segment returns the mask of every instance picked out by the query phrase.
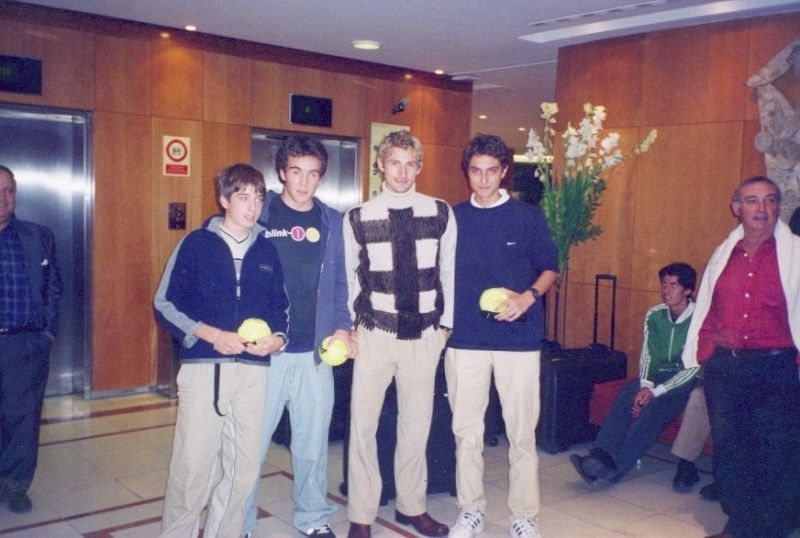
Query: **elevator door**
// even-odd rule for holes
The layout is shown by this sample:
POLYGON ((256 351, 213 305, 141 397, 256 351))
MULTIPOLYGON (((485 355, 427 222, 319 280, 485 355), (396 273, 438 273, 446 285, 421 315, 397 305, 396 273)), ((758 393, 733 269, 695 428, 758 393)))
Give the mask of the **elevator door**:
POLYGON ((55 236, 56 256, 61 272, 63 292, 60 302, 58 335, 51 350, 47 395, 87 393, 90 379, 86 374, 89 366, 88 325, 89 314, 88 297, 90 287, 88 275, 88 227, 91 203, 91 183, 88 152, 90 113, 0 104, 0 163, 13 170, 17 183, 16 217, 50 227, 55 236))

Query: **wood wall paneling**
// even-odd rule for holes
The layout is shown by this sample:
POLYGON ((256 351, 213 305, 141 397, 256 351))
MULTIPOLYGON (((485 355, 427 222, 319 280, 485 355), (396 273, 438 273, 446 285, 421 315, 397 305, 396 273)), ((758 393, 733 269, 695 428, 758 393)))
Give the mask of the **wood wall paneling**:
POLYGON ((383 123, 409 126, 413 134, 418 135, 424 130, 424 102, 423 89, 408 83, 400 83, 381 80, 365 80, 365 136, 369 136, 370 123, 383 123), (392 108, 402 99, 408 99, 408 105, 405 111, 395 114, 391 113, 392 108))
POLYGON ((761 125, 759 119, 752 119, 744 121, 743 128, 741 170, 739 174, 739 179, 743 180, 750 177, 758 175, 766 175, 766 168, 765 155, 757 150, 754 143, 755 136, 761 131, 761 125))
POLYGON ((201 122, 153 118, 152 123, 151 150, 152 154, 151 174, 153 178, 152 189, 152 197, 153 203, 151 217, 152 224, 151 243, 154 280, 151 287, 154 292, 169 257, 179 240, 189 232, 201 225, 203 216, 203 181, 211 182, 211 178, 205 178, 203 167, 203 128, 201 122), (190 177, 163 176, 163 135, 190 137, 190 177), (186 230, 168 230, 168 206, 169 202, 186 202, 186 230))
POLYGON ((252 101, 251 84, 251 60, 234 56, 207 52, 203 52, 203 120, 210 122, 224 123, 242 125, 249 125, 251 117, 250 105, 252 101))
POLYGON ((634 228, 634 240, 632 244, 632 288, 656 290, 657 282, 652 276, 663 266, 674 261, 686 261, 701 272, 713 250, 736 223, 729 209, 730 196, 739 181, 742 132, 742 123, 728 122, 659 127, 659 138, 649 154, 639 162, 639 179, 637 183, 634 228))
POLYGON ((205 122, 203 126, 203 170, 204 176, 201 181, 202 198, 201 215, 201 221, 205 221, 209 216, 220 213, 221 209, 218 204, 213 178, 216 173, 224 167, 237 163, 251 163, 251 129, 245 126, 237 125, 230 125, 205 122))
POLYGON ((150 195, 153 177, 151 170, 150 120, 147 116, 102 112, 94 113, 93 131, 95 183, 92 249, 92 348, 93 366, 91 386, 95 392, 151 385, 154 374, 153 352, 155 324, 152 313, 152 278, 151 253, 152 199, 150 195))
POLYGON ((97 110, 113 111, 134 114, 150 115, 152 111, 151 98, 152 65, 151 58, 151 42, 143 40, 134 40, 102 35, 97 35, 95 102, 97 110))
MULTIPOLYGON (((754 19, 750 23, 750 43, 746 74, 747 78, 755 74, 789 44, 800 37, 800 13, 795 13, 754 19)), ((790 103, 795 104, 800 102, 800 84, 791 69, 775 81, 774 85, 780 90, 790 103)), ((755 90, 748 88, 746 119, 759 119, 758 105, 755 90)))
POLYGON ((454 205, 468 198, 468 188, 463 174, 460 167, 461 156, 463 151, 462 147, 428 144, 424 144, 424 162, 422 170, 417 179, 416 187, 419 192, 443 199, 454 205))
POLYGON ((568 121, 577 124, 584 115, 583 106, 586 102, 605 106, 608 112, 606 126, 614 128, 622 126, 635 126, 639 124, 640 116, 642 80, 643 75, 642 62, 644 51, 644 38, 640 35, 630 37, 587 44, 559 49, 557 69, 556 93, 559 106, 559 133, 566 127, 568 121))
POLYGON ((0 92, 0 100, 9 102, 63 107, 90 110, 94 108, 94 95, 95 73, 94 64, 95 40, 93 34, 53 27, 24 23, 7 19, 0 19, 0 54, 35 58, 42 60, 42 95, 31 95, 18 93, 0 92))
POLYGON ((745 113, 747 68, 749 35, 749 21, 729 22, 649 33, 645 37, 644 71, 642 99, 642 125, 683 124, 742 120, 745 113))
POLYGON ((422 112, 425 119, 418 134, 423 143, 457 146, 463 148, 470 141, 470 130, 472 97, 471 93, 431 88, 422 88, 420 92, 422 97, 422 112))
POLYGON ((152 65, 153 69, 152 88, 152 103, 153 115, 159 117, 198 120, 203 118, 204 72, 203 64, 204 56, 202 51, 185 48, 172 45, 168 40, 160 40, 153 43, 152 48, 152 65))

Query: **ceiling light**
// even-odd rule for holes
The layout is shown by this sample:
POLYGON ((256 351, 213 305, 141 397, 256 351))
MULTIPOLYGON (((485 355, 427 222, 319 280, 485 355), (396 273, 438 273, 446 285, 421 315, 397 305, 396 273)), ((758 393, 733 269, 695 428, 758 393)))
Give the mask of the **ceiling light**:
POLYGON ((405 73, 403 76, 403 77, 405 80, 409 80, 413 78, 413 75, 410 73, 405 73))
POLYGON ((483 120, 488 119, 488 116, 485 114, 479 114, 477 118, 483 120))
POLYGON ((518 131, 525 132, 527 129, 524 127, 520 126, 519 128, 518 126, 518 131))
POLYGON ((171 37, 169 32, 164 31, 159 34, 162 39, 167 39, 171 37))
POLYGON ((433 72, 437 75, 442 75, 444 74, 444 70, 442 69, 437 69, 433 72))
POLYGON ((197 26, 192 24, 188 24, 184 26, 184 29, 188 31, 193 32, 197 30, 197 26))
POLYGON ((352 46, 357 49, 364 50, 377 50, 381 48, 381 43, 376 41, 370 40, 357 40, 352 42, 352 46))

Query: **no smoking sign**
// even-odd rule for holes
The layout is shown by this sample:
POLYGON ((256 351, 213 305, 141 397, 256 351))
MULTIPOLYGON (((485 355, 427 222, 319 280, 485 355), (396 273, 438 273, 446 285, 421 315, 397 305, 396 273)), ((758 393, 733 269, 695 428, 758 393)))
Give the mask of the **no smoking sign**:
POLYGON ((163 174, 166 176, 190 176, 190 138, 171 136, 167 135, 163 137, 163 149, 162 153, 163 167, 163 174))

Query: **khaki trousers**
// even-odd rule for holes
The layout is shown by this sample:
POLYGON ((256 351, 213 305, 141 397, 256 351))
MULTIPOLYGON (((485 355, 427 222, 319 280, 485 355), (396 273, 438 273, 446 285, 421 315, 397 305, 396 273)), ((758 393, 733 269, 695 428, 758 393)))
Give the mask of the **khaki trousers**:
POLYGON ((456 483, 459 507, 463 510, 485 512, 486 502, 483 485, 484 416, 488 404, 491 377, 493 371, 509 442, 509 482, 508 505, 511 512, 510 520, 535 517, 538 513, 540 505, 538 466, 535 432, 540 410, 539 387, 540 352, 519 352, 448 349, 445 364, 449 400, 453 413, 453 430, 456 442, 456 483))
POLYGON ((689 461, 694 461, 701 453, 707 439, 710 434, 710 424, 704 390, 702 386, 694 388, 691 392, 682 416, 680 428, 671 448, 672 454, 679 458, 689 461))
POLYGON ((206 538, 240 537, 243 526, 245 503, 259 476, 262 420, 266 399, 267 367, 240 363, 225 363, 221 365, 219 399, 219 409, 225 416, 219 417, 214 410, 214 363, 182 365, 177 378, 179 403, 162 523, 162 537, 177 538, 195 537, 198 533, 200 514, 215 486, 209 482, 219 478, 219 453, 223 449, 233 455, 228 464, 221 467, 228 485, 224 497, 217 507, 222 513, 209 514, 208 520, 218 522, 218 528, 206 529, 204 534, 206 538))
POLYGON ((348 518, 352 523, 372 524, 378 512, 382 482, 378 465, 376 434, 386 389, 394 377, 396 383, 398 403, 397 438, 394 466, 397 510, 407 515, 416 516, 426 511, 427 466, 425 453, 430 429, 433 406, 434 378, 439 358, 444 345, 443 331, 432 332, 417 340, 400 340, 384 333, 358 328, 358 356, 354 362, 351 402, 351 417, 348 460, 348 518))

